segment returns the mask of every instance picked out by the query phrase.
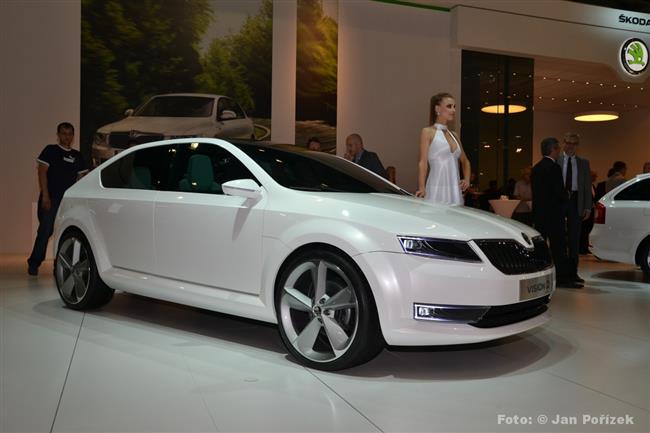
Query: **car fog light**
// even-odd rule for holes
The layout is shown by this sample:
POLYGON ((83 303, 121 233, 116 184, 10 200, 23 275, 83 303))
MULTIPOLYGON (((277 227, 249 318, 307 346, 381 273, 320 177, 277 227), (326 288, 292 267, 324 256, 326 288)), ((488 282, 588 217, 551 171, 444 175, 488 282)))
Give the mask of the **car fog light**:
POLYGON ((454 306, 423 304, 416 303, 414 306, 414 319, 419 320, 425 320, 440 321, 460 323, 470 323, 478 321, 491 308, 486 306, 454 306))

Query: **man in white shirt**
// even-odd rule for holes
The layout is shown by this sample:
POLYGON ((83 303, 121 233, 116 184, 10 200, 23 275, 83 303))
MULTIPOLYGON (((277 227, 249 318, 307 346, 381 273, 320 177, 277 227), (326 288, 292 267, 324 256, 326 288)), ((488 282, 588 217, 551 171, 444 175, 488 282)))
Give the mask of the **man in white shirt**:
POLYGON ((591 173, 589 161, 576 155, 580 140, 579 135, 575 133, 567 133, 564 137, 564 144, 563 151, 557 161, 562 170, 564 183, 569 199, 565 211, 565 215, 567 227, 567 241, 569 265, 569 275, 578 283, 584 282, 577 272, 579 257, 579 246, 582 221, 590 218, 593 202, 591 191, 591 173))

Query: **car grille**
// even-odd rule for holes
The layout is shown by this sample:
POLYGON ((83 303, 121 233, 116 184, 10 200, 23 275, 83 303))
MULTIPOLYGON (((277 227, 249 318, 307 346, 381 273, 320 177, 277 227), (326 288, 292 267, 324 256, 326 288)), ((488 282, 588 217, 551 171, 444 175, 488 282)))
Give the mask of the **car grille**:
POLYGON ((547 244, 540 236, 533 240, 533 248, 529 249, 524 247, 518 242, 514 240, 475 240, 476 243, 494 266, 506 275, 513 275, 531 273, 547 269, 553 265, 552 260, 547 244))
POLYGON ((132 135, 130 132, 113 132, 109 134, 108 143, 111 147, 120 149, 124 149, 128 147, 129 141, 134 140, 139 144, 151 142, 161 140, 165 137, 161 134, 140 134, 140 133, 132 135))
POLYGON ((541 314, 547 310, 547 305, 550 300, 550 294, 546 296, 528 301, 512 304, 500 306, 493 306, 477 321, 469 324, 478 328, 492 328, 520 322, 532 318, 541 314))

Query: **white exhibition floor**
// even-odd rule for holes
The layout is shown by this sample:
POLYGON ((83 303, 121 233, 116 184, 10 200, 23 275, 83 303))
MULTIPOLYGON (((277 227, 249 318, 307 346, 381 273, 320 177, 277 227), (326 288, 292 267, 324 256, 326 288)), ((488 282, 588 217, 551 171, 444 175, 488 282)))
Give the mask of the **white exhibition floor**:
MULTIPOLYGON (((413 350, 393 347, 366 365, 333 374, 306 369, 288 357, 274 326, 120 293, 103 309, 84 313, 63 308, 51 276, 52 262, 45 262, 38 278, 27 277, 24 257, 0 256, 0 432, 337 432, 443 432, 550 431, 559 432, 650 431, 650 285, 634 266, 600 262, 590 256, 582 258, 581 275, 588 280, 584 290, 558 289, 551 303, 553 318, 549 324, 531 332, 487 344, 413 350), (583 416, 607 415, 634 422, 621 425, 584 423, 583 416), (564 425, 551 424, 557 416, 575 417, 576 424, 564 425), (514 424, 516 415, 530 424, 514 424)), ((610 423, 610 418, 589 420, 610 423)))

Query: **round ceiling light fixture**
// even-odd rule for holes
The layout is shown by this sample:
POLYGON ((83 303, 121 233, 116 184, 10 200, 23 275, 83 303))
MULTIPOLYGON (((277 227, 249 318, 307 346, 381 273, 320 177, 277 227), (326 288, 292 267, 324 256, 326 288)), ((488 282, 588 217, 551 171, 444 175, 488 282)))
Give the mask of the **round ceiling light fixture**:
MULTIPOLYGON (((505 105, 491 105, 480 108, 482 112, 493 114, 505 114, 505 105)), ((521 105, 509 104, 508 109, 509 114, 513 114, 522 112, 527 110, 525 106, 521 105)))
POLYGON ((615 120, 619 118, 619 113, 614 111, 591 111, 587 112, 577 113, 574 118, 574 120, 582 122, 599 122, 615 120))

